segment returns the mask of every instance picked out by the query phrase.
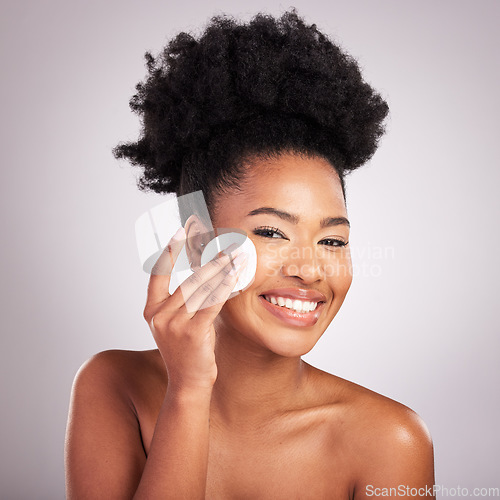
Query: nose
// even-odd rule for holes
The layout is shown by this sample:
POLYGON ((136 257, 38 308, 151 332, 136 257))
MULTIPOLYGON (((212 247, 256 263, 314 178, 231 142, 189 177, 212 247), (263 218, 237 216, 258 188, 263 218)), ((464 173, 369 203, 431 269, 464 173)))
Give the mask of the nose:
POLYGON ((284 276, 299 278, 304 284, 311 284, 321 279, 324 275, 321 263, 321 259, 315 252, 315 247, 303 245, 305 246, 296 247, 288 252, 287 256, 283 259, 281 270, 281 274, 284 276))

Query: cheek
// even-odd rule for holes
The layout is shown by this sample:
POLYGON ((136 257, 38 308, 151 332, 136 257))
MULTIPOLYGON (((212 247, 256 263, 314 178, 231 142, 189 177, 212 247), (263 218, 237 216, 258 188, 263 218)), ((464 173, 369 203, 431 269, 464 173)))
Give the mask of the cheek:
MULTIPOLYGON (((317 270, 322 269, 323 278, 333 284, 338 288, 349 288, 353 277, 352 262, 349 247, 337 250, 333 253, 324 249, 319 249, 315 255, 315 264, 317 270)), ((257 283, 266 278, 279 276, 282 266, 286 263, 293 263, 294 259, 294 254, 279 244, 273 243, 261 244, 263 243, 256 243, 257 257, 257 267, 255 281, 257 283)))
POLYGON ((279 276, 280 270, 284 260, 283 256, 280 255, 279 246, 274 243, 266 243, 268 244, 253 240, 257 254, 257 266, 254 283, 257 284, 270 277, 274 277, 279 276))
POLYGON ((352 283, 353 277, 352 262, 349 249, 342 249, 336 257, 328 260, 324 265, 324 270, 326 279, 336 294, 345 296, 352 283))

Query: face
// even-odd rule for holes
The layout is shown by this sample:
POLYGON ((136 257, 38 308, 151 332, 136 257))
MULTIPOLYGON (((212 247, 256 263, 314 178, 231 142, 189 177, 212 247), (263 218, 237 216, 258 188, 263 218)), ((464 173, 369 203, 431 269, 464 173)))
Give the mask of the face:
POLYGON ((340 181, 336 172, 326 160, 319 158, 305 159, 289 153, 274 161, 256 161, 250 169, 249 174, 241 186, 243 190, 219 198, 213 224, 215 228, 238 228, 246 232, 257 249, 257 269, 254 281, 249 287, 226 302, 215 322, 216 331, 239 339, 254 347, 266 349, 283 356, 300 356, 312 349, 340 309, 352 281, 352 272, 349 248, 349 226, 340 181))

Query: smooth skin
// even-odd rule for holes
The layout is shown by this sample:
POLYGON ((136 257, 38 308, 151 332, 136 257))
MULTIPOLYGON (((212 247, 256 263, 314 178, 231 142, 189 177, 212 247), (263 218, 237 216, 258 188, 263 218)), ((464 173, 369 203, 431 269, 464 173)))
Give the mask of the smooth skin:
MULTIPOLYGON (((405 498, 433 498, 434 472, 432 439, 424 423, 412 409, 365 388, 315 368, 301 359, 316 343, 340 309, 352 281, 348 223, 320 228, 324 216, 348 218, 339 179, 327 160, 286 153, 276 160, 254 161, 240 191, 219 198, 213 227, 244 229, 257 248, 258 266, 254 282, 240 294, 230 294, 239 275, 232 273, 235 254, 221 256, 200 268, 170 296, 168 275, 182 247, 182 231, 169 243, 151 275, 144 315, 159 349, 148 351, 107 351, 96 355, 83 365, 75 378, 70 407, 65 455, 68 499, 314 499, 363 499, 390 495, 405 498), (263 308, 259 296, 267 290, 283 287, 310 289, 323 293, 327 300, 314 326, 290 326, 263 308), (247 214, 262 207, 271 207, 298 217, 293 221, 271 213, 247 214)), ((204 236, 200 221, 191 216, 184 227, 188 239, 204 236)), ((187 249, 195 259, 194 248, 187 249)))

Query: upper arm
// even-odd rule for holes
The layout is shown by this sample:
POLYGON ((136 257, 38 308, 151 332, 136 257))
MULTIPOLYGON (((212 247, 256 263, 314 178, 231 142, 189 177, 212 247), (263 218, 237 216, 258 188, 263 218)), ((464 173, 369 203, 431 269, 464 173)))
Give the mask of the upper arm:
POLYGON ((93 357, 82 366, 77 374, 73 385, 66 436, 65 452, 67 499, 132 498, 140 481, 146 458, 142 443, 138 420, 133 407, 124 389, 123 379, 120 375, 118 353, 113 351, 106 351, 93 357))
POLYGON ((433 488, 434 482, 434 463, 432 438, 423 420, 414 412, 408 408, 403 407, 392 414, 381 428, 377 428, 376 436, 366 445, 368 450, 362 476, 355 486, 355 499, 359 499, 379 497, 418 498, 435 499, 433 488))

